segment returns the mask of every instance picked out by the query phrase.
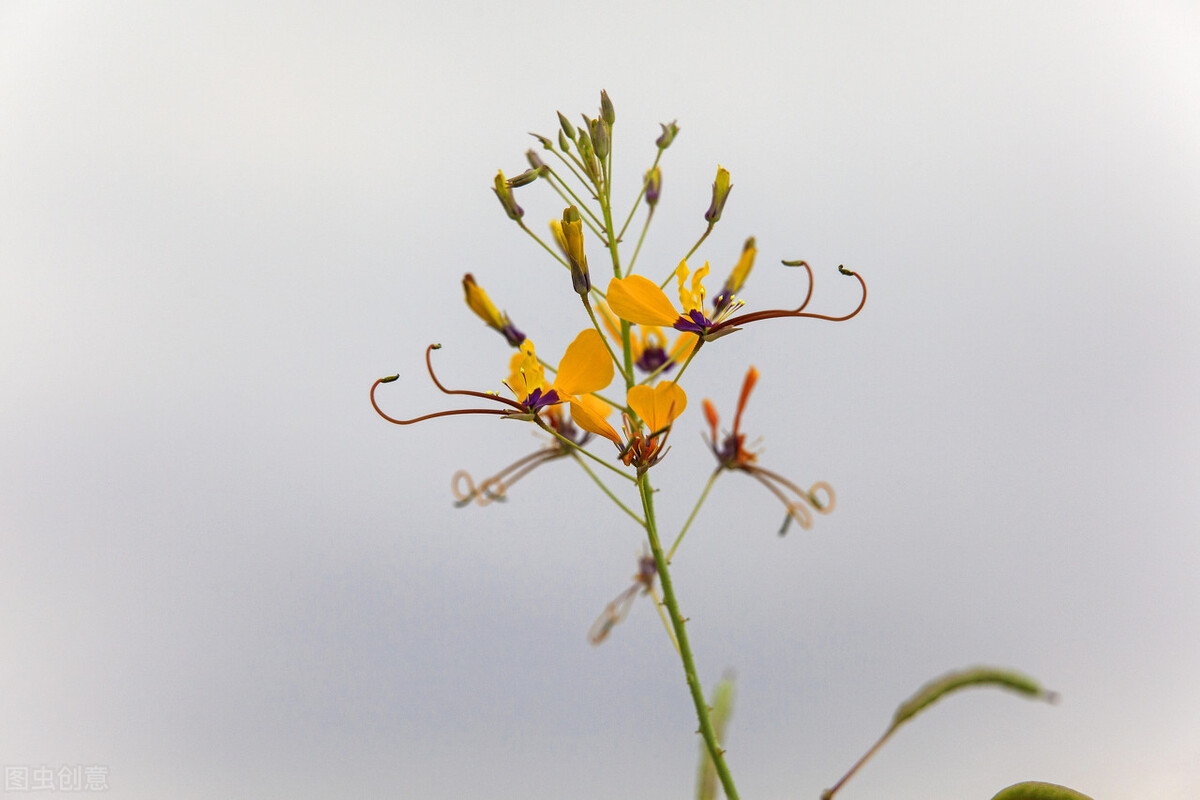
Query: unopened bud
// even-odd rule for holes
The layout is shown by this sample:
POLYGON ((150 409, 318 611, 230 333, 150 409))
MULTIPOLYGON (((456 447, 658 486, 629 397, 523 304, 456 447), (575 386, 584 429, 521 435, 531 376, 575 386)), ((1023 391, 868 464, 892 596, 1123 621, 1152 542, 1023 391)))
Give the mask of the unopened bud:
POLYGON ((663 132, 656 140, 657 147, 664 150, 669 147, 679 130, 675 120, 668 124, 659 123, 663 132))
POLYGON ((574 290, 581 295, 585 295, 591 290, 591 284, 587 261, 583 248, 582 220, 576 207, 571 206, 564 210, 561 224, 566 253, 571 271, 572 282, 574 290))
MULTIPOLYGON (((514 188, 527 185, 537 180, 540 175, 539 169, 532 167, 519 175, 507 181, 508 186, 514 188)), ((533 151, 528 151, 527 156, 533 153, 533 151)))
POLYGON ((526 153, 527 160, 533 170, 538 170, 540 174, 545 167, 545 164, 534 150, 530 149, 526 153))
POLYGON ((716 223, 720 218, 731 187, 729 171, 718 165, 718 171, 713 186, 713 192, 710 206, 703 217, 711 224, 716 223))
POLYGON ((560 130, 558 134, 558 140, 561 150, 565 153, 570 152, 570 139, 566 136, 564 132, 560 130))
POLYGON ((653 208, 657 204, 661 189, 661 169, 656 166, 646 172, 644 177, 645 187, 645 199, 648 205, 653 208))
POLYGON ((753 266, 757 251, 755 237, 749 237, 746 241, 738 261, 733 269, 722 290, 714 300, 714 311, 718 314, 725 310, 733 301, 735 294, 741 290, 753 266))
POLYGON ((498 171, 497 175, 494 181, 494 186, 493 190, 496 194, 510 219, 518 221, 522 218, 524 211, 516 202, 512 192, 511 187, 505 178, 502 171, 498 171))
POLYGON ((543 148, 549 150, 553 148, 553 142, 548 138, 539 134, 533 133, 531 131, 530 135, 537 139, 541 144, 543 148))
POLYGON ((615 123, 615 109, 605 89, 601 91, 601 116, 610 127, 615 123))
POLYGON ((489 326, 503 335, 511 346, 519 347, 525 338, 523 334, 513 326, 507 314, 499 311, 492 302, 482 288, 478 287, 472 275, 468 272, 464 277, 462 282, 466 302, 470 309, 489 326))
POLYGON ((608 123, 602 119, 590 121, 589 125, 590 131, 590 136, 596 156, 602 162, 606 161, 610 147, 610 131, 608 123))
POLYGON ((574 140, 576 137, 576 133, 574 128, 568 119, 561 112, 557 112, 561 130, 568 138, 574 140))
POLYGON ((589 135, 585 131, 580 131, 577 140, 577 144, 581 160, 588 175, 595 181, 599 181, 599 168, 594 149, 589 135))

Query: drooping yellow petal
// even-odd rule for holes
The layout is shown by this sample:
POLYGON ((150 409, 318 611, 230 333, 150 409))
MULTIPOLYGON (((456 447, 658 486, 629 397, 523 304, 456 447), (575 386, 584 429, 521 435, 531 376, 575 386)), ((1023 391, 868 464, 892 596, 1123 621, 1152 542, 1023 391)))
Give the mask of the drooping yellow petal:
MULTIPOLYGON (((622 442, 620 436, 605 420, 603 415, 595 410, 589 400, 599 400, 591 395, 583 395, 570 403, 571 415, 574 422, 582 429, 609 439, 621 448, 622 442)), ((599 401, 604 406, 610 408, 606 403, 599 401)))
POLYGON ((526 339, 522 344, 518 353, 514 354, 510 360, 510 373, 507 384, 519 401, 524 401, 536 388, 547 389, 543 368, 538 361, 532 342, 526 339))
POLYGON ((562 395, 572 396, 602 390, 610 384, 614 375, 614 365, 601 336, 593 327, 581 332, 569 346, 560 363, 553 387, 562 395))
POLYGON ((688 402, 684 390, 676 384, 669 381, 663 381, 653 388, 643 385, 634 386, 628 391, 627 398, 630 407, 646 424, 651 433, 666 427, 682 414, 688 402))
POLYGON ((681 316, 661 289, 652 281, 640 275, 631 275, 620 279, 615 278, 610 281, 607 293, 607 299, 612 311, 624 320, 638 324, 671 327, 681 316))
POLYGON ((612 406, 594 394, 583 394, 576 397, 574 400, 602 418, 607 418, 614 410, 612 406))
POLYGON ((690 291, 685 288, 685 282, 690 272, 685 261, 681 261, 675 273, 677 278, 680 302, 685 312, 696 310, 703 312, 703 306, 705 295, 705 290, 701 282, 708 273, 710 268, 709 263, 705 262, 704 266, 697 270, 693 276, 690 291))

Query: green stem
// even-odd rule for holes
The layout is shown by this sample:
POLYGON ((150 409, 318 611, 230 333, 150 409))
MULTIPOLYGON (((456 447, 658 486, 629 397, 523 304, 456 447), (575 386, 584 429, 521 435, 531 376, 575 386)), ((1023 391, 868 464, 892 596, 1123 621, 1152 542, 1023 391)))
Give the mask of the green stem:
POLYGON ((651 207, 648 212, 636 245, 635 250, 630 260, 627 270, 626 275, 631 274, 647 233, 649 226, 654 214, 654 207, 651 207))
POLYGON ((583 220, 596 235, 603 239, 603 236, 599 227, 600 221, 593 212, 575 193, 566 182, 562 180, 554 170, 548 167, 550 174, 554 179, 550 183, 563 201, 570 205, 576 205, 586 216, 581 216, 583 220), (570 197, 564 192, 564 188, 570 197))
POLYGON ((685 524, 676 538, 666 555, 666 562, 670 563, 675 552, 690 527, 700 508, 705 501, 708 494, 723 469, 719 466, 711 475, 700 496, 689 516, 685 524))
POLYGON ((717 740, 710 713, 697 673, 686 630, 685 621, 679 609, 668 567, 658 536, 653 504, 652 490, 646 474, 642 473, 637 480, 641 497, 649 542, 655 561, 663 593, 663 601, 668 611, 675 634, 688 685, 699 721, 700 731, 722 784, 727 800, 738 800, 738 794, 730 772, 724 760, 724 751, 717 740))
POLYGON ((702 339, 698 339, 695 347, 693 347, 687 359, 671 382, 677 384, 679 380, 698 352, 705 341, 702 339))
POLYGON ((517 223, 521 229, 534 239, 539 244, 562 265, 570 270, 570 266, 564 258, 557 252, 550 247, 527 227, 522 220, 518 220, 517 223))
MULTIPOLYGON (((618 240, 623 236, 645 194, 648 183, 644 178, 641 191, 632 206, 626 220, 621 229, 618 240)), ((664 151, 660 148, 657 152, 656 157, 650 169, 647 174, 652 171, 658 164, 664 151)))
POLYGON ((587 464, 577 454, 573 453, 570 455, 612 501, 641 526, 645 528, 645 522, 623 503, 599 478, 587 464))
MULTIPOLYGON (((686 262, 694 253, 705 240, 714 228, 714 223, 709 223, 705 231, 683 258, 682 260, 686 262)), ((675 275, 673 270, 659 286, 660 290, 665 287, 675 275)))

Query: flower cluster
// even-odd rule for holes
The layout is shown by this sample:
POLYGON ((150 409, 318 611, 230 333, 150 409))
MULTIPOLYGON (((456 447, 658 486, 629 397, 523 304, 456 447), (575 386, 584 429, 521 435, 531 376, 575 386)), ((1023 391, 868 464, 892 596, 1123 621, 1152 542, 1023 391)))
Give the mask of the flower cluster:
MULTIPOLYGON (((682 378, 710 343, 766 319, 803 318, 842 322, 857 315, 866 302, 866 283, 856 273, 839 266, 839 272, 858 280, 862 298, 849 313, 830 315, 808 311, 814 288, 814 272, 805 261, 783 261, 784 266, 804 268, 808 278, 805 296, 796 308, 753 308, 741 298, 759 252, 755 237, 747 238, 719 292, 711 298, 706 287, 711 263, 693 258, 721 219, 732 189, 730 171, 718 166, 699 238, 675 263, 642 270, 637 257, 664 190, 663 156, 680 132, 676 123, 663 124, 653 163, 644 171, 639 193, 623 216, 613 202, 614 105, 603 92, 599 113, 574 124, 560 112, 556 137, 533 134, 542 149, 526 152, 529 168, 511 180, 498 170, 492 188, 507 218, 570 273, 570 291, 562 279, 563 308, 555 311, 556 319, 582 304, 578 331, 556 360, 543 357, 556 346, 536 333, 543 354, 468 272, 461 280, 467 307, 512 348, 505 371, 499 360, 493 381, 479 389, 446 389, 433 370, 431 344, 426 351, 426 370, 440 392, 480 402, 403 419, 382 410, 376 396, 380 385, 398 380, 397 374, 374 382, 370 394, 372 406, 385 420, 402 426, 446 416, 476 415, 528 422, 550 436, 550 442, 476 484, 465 470, 456 473, 451 484, 459 505, 486 504, 507 498, 507 489, 538 466, 562 459, 576 463, 644 534, 647 546, 633 584, 610 603, 587 637, 598 645, 628 613, 635 595, 653 593, 656 579, 662 584, 662 604, 656 604, 692 683, 690 647, 669 574, 670 561, 715 479, 724 472, 744 472, 762 483, 786 508, 784 531, 791 521, 811 528, 813 511, 829 514, 835 503, 833 489, 821 481, 806 489, 759 465, 740 428, 745 402, 759 375, 753 367, 747 372, 731 431, 721 436, 713 403, 704 400, 709 445, 719 464, 671 549, 662 547, 650 479, 671 449, 669 436, 689 406, 682 378), (526 225, 526 212, 516 197, 533 185, 543 186, 560 199, 562 211, 548 220, 548 241, 526 225), (627 230, 641 210, 641 228, 631 255, 622 249, 627 230), (594 279, 588 249, 596 262, 611 262, 612 274, 606 283, 594 279), (636 489, 640 511, 626 498, 630 483, 636 489), (591 446, 606 439, 615 449, 591 446)), ((724 764, 700 697, 694 693, 702 733, 720 774, 724 764)))

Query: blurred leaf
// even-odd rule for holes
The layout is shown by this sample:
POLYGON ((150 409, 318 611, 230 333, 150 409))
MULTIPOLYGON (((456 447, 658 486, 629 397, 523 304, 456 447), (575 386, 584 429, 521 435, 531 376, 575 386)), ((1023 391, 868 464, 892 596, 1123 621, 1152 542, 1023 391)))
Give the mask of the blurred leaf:
POLYGON ((1009 787, 996 794, 992 800, 1092 800, 1089 796, 1060 785, 1041 782, 1032 781, 1019 783, 1009 787))
MULTIPOLYGON (((732 712, 734 697, 734 676, 732 672, 727 672, 715 687, 711 703, 711 719, 717 740, 723 747, 726 724, 732 712)), ((718 783, 716 769, 706 746, 701 740, 700 768, 697 780, 697 800, 715 800, 718 783)))

